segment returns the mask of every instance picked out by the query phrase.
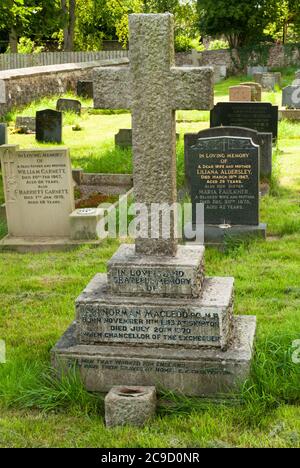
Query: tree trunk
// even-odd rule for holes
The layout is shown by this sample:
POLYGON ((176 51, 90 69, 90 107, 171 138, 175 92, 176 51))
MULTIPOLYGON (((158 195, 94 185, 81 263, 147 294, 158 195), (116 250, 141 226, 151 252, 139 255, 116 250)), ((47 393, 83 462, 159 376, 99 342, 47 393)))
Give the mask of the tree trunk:
POLYGON ((65 16, 64 39, 64 51, 72 51, 74 48, 74 37, 76 18, 76 0, 69 0, 68 4, 66 0, 61 0, 61 4, 62 10, 65 16))
POLYGON ((9 43, 10 53, 17 53, 18 51, 18 39, 16 29, 12 27, 10 32, 9 35, 9 43))

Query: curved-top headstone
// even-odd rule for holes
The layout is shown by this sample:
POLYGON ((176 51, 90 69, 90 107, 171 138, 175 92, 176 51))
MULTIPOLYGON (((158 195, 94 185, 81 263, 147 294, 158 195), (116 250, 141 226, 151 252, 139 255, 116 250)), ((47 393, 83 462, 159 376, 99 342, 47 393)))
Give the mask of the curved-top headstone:
POLYGON ((248 225, 259 226, 259 147, 250 138, 227 136, 217 136, 203 138, 200 131, 200 135, 185 136, 186 162, 189 175, 192 204, 193 224, 196 224, 196 207, 199 203, 204 205, 204 220, 206 225, 248 225))
POLYGON ((45 109, 47 110, 37 111, 36 114, 36 140, 42 142, 58 143, 58 144, 62 142, 62 113, 51 109, 45 109))

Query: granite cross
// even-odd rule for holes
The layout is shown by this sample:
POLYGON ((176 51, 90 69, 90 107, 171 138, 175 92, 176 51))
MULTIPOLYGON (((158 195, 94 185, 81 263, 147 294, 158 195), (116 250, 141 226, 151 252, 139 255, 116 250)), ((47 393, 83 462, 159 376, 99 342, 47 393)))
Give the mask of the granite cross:
MULTIPOLYGON (((151 204, 163 203, 170 207, 177 201, 176 176, 176 125, 175 110, 180 109, 184 110, 195 109, 210 110, 213 106, 213 68, 175 67, 174 40, 174 28, 173 15, 168 14, 129 14, 130 52, 130 67, 103 67, 94 70, 94 108, 130 109, 132 113, 134 181, 135 202, 150 207, 151 204)), ((170 239, 143 237, 136 238, 136 253, 150 255, 176 256, 177 242, 173 220, 170 239)))

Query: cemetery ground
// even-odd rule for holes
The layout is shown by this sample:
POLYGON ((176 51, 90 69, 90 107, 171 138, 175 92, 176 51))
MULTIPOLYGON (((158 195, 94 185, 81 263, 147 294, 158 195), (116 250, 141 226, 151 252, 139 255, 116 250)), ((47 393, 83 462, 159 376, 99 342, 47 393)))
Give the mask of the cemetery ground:
MULTIPOLYGON (((250 378, 238 394, 227 401, 221 400, 215 403, 167 393, 162 390, 157 418, 143 429, 130 428, 106 429, 103 420, 103 400, 101 396, 87 393, 83 388, 75 372, 59 383, 49 367, 50 350, 74 317, 74 300, 97 272, 106 272, 106 263, 120 245, 119 240, 106 240, 97 248, 83 246, 71 252, 30 254, 1 253, 0 270, 1 275, 0 300, 0 339, 5 339, 7 350, 7 364, 0 364, 0 446, 11 447, 224 447, 300 447, 300 364, 293 363, 293 342, 300 339, 299 307, 300 303, 300 124, 284 121, 279 124, 279 140, 274 156, 274 174, 269 194, 261 200, 261 221, 268 223, 268 240, 228 245, 226 253, 206 249, 206 275, 234 276, 236 284, 235 314, 257 315, 258 325, 255 357, 250 378)), ((130 113, 103 112, 91 110, 80 117, 70 114, 64 115, 63 143, 70 148, 73 167, 80 167, 89 172, 131 173, 131 151, 114 149, 113 139, 119 128, 130 128, 130 113), (76 123, 82 127, 81 131, 71 130, 76 123)), ((182 134, 177 149, 178 186, 184 182, 183 152, 183 133, 195 132, 208 127, 208 112, 177 112, 177 130, 182 134)), ((9 142, 23 147, 38 146, 33 135, 9 134, 9 142)), ((232 78, 216 86, 216 101, 227 99, 229 86, 240 83, 241 78, 232 78)), ((51 98, 18 112, 18 115, 34 115, 37 109, 55 107, 56 100, 51 98)), ((263 100, 280 104, 281 92, 263 94, 263 100)), ((285 70, 284 85, 291 83, 294 70, 285 70)), ((0 226, 0 237, 4 235, 6 228, 3 222, 0 226)), ((3 192, 0 178, 0 202, 3 202, 3 192)), ((84 107, 91 106, 91 102, 82 100, 84 107)))

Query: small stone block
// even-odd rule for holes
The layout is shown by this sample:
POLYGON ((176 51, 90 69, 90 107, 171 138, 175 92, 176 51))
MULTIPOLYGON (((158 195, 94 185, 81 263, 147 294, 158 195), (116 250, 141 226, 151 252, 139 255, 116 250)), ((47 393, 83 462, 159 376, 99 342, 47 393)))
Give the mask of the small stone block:
POLYGON ((108 284, 111 292, 115 294, 128 295, 141 295, 179 297, 199 297, 201 292, 204 279, 204 248, 199 246, 192 247, 188 246, 179 246, 175 257, 166 257, 142 255, 136 254, 134 245, 127 244, 123 244, 108 263, 108 284))
POLYGON ((157 402, 156 391, 155 387, 123 386, 114 386, 105 397, 105 421, 107 427, 112 427, 129 425, 142 427, 155 416, 157 402))
POLYGON ((70 215, 70 223, 71 239, 76 240, 85 240, 98 239, 97 230, 97 226, 100 220, 103 215, 103 210, 95 208, 83 208, 74 210, 70 215))

